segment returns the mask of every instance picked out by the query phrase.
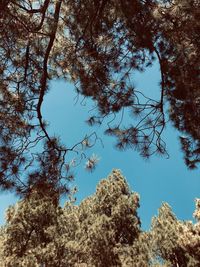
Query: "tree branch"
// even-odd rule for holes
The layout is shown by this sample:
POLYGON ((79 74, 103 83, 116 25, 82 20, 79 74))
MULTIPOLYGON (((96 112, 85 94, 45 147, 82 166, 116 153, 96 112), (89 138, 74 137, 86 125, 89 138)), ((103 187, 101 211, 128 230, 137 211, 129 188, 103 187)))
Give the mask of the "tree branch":
POLYGON ((50 35, 50 39, 48 44, 44 58, 43 65, 43 71, 41 81, 41 85, 39 98, 37 106, 37 115, 39 122, 41 128, 45 135, 47 139, 51 142, 51 139, 48 134, 45 128, 44 124, 42 120, 42 116, 41 109, 44 97, 46 91, 48 74, 48 61, 51 50, 52 49, 56 34, 59 18, 60 10, 62 2, 62 0, 58 0, 55 5, 54 20, 54 25, 52 31, 50 35))
MULTIPOLYGON (((46 11, 49 5, 50 1, 51 0, 45 0, 44 4, 40 11, 41 13, 42 11, 42 18, 39 25, 33 30, 36 31, 36 32, 40 30, 43 24, 45 17, 46 11)), ((55 19, 55 15, 54 13, 54 17, 55 19)), ((57 6, 58 1, 56 4, 57 6)), ((56 9, 55 12, 56 14, 56 9)))
POLYGON ((164 76, 163 65, 161 57, 157 49, 156 48, 155 46, 154 49, 154 50, 156 54, 159 61, 161 76, 161 95, 160 106, 162 114, 163 112, 163 105, 164 97, 165 83, 164 76))

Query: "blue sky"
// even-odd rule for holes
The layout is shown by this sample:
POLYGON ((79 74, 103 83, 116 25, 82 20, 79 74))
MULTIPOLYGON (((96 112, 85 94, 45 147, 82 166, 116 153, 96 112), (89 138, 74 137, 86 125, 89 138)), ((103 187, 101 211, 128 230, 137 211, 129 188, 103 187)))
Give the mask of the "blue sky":
MULTIPOLYGON (((103 128, 96 129, 99 136, 102 137, 104 147, 98 142, 92 149, 87 152, 89 156, 94 153, 98 155, 101 159, 96 169, 93 173, 88 173, 84 168, 85 161, 77 168, 74 169, 75 175, 75 183, 78 187, 77 200, 78 202, 93 193, 99 180, 106 177, 115 168, 120 169, 127 180, 132 190, 140 193, 140 202, 141 206, 139 212, 142 222, 142 226, 145 230, 149 228, 152 216, 157 214, 157 210, 160 206, 162 202, 168 202, 179 219, 186 220, 192 220, 192 214, 194 210, 194 199, 200 196, 200 183, 199 170, 189 171, 184 164, 182 157, 183 157, 178 140, 178 133, 169 123, 163 136, 166 141, 170 158, 160 157, 154 156, 147 161, 140 157, 136 152, 131 150, 123 151, 119 151, 114 148, 115 139, 111 137, 103 136, 103 128)), ((70 146, 79 141, 87 134, 91 133, 95 130, 89 126, 84 122, 90 115, 89 111, 93 104, 91 101, 84 102, 80 106, 81 97, 75 106, 75 94, 73 86, 63 81, 57 81, 52 83, 51 88, 45 99, 43 110, 43 117, 50 122, 49 130, 51 134, 60 135, 62 142, 70 146)), ((146 91, 148 96, 155 97, 158 95, 159 72, 157 64, 143 74, 136 74, 134 81, 136 86, 146 91)), ((4 223, 4 213, 6 208, 11 204, 16 203, 16 198, 11 194, 0 193, 0 223, 4 223)))

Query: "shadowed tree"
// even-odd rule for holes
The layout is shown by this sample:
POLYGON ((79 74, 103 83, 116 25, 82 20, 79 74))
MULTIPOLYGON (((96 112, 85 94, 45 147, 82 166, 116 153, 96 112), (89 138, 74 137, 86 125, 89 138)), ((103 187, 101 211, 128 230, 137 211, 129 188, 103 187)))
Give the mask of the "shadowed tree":
MULTIPOLYGON (((96 108, 93 115, 88 120, 89 125, 102 124, 104 119, 116 116, 116 120, 111 120, 105 132, 110 135, 115 136, 117 141, 116 146, 120 149, 132 148, 138 151, 143 157, 147 158, 155 153, 163 155, 167 153, 165 143, 162 139, 162 134, 169 116, 177 128, 186 135, 181 137, 181 141, 186 163, 189 167, 194 168, 199 161, 199 131, 197 126, 199 122, 199 37, 199 1, 192 1, 120 0, 83 1, 61 0, 26 1, 16 0, 0 1, 0 58, 1 62, 0 73, 0 184, 3 189, 14 189, 19 193, 25 193, 29 191, 30 185, 35 183, 34 176, 43 179, 43 169, 46 162, 44 158, 48 159, 48 171, 53 172, 55 167, 56 178, 54 182, 56 188, 61 187, 60 193, 68 190, 67 182, 73 178, 69 170, 70 164, 70 152, 77 152, 93 146, 97 138, 95 132, 88 136, 81 138, 77 144, 63 144, 58 137, 53 137, 49 135, 46 122, 42 114, 42 107, 45 96, 49 89, 49 84, 52 79, 61 78, 74 83, 77 93, 93 99, 96 104, 96 108), (142 72, 157 61, 160 67, 160 96, 158 100, 147 97, 141 88, 136 88, 132 81, 136 71, 142 72), (123 121, 124 112, 131 112, 135 119, 127 126, 123 121), (170 104, 169 113, 166 104, 168 99, 170 104), (37 166, 42 166, 41 172, 37 166), (28 174, 36 172, 35 176, 28 174)), ((95 165, 93 159, 89 159, 87 166, 91 167, 95 165)))
POLYGON ((170 117, 174 123, 175 127, 180 130, 183 134, 180 139, 185 156, 185 162, 189 168, 195 168, 199 160, 199 128, 194 126, 199 124, 200 113, 199 99, 200 95, 199 86, 200 82, 199 61, 200 50, 199 35, 200 26, 199 19, 199 1, 185 1, 175 0, 165 4, 165 5, 160 4, 154 11, 154 17, 160 22, 159 29, 163 38, 160 44, 160 49, 161 61, 163 65, 163 77, 166 88, 167 97, 170 101, 170 117), (167 41, 170 45, 165 44, 167 41))

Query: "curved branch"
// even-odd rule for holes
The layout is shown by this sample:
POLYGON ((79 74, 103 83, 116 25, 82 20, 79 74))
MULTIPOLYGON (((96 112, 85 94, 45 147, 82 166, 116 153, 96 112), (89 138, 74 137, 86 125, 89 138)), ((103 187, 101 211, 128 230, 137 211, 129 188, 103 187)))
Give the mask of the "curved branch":
MULTIPOLYGON (((38 31, 41 29, 45 18, 46 11, 49 5, 50 1, 51 0, 45 0, 44 5, 41 7, 40 12, 42 12, 42 17, 40 23, 40 24, 33 30, 37 32, 38 31)), ((54 17, 55 19, 55 15, 54 13, 54 17)))
POLYGON ((55 7, 54 18, 54 26, 50 35, 50 39, 48 44, 44 58, 43 65, 43 71, 41 81, 41 85, 39 98, 37 106, 37 115, 39 122, 41 128, 45 135, 47 139, 51 142, 51 139, 48 134, 45 128, 44 124, 42 120, 42 116, 41 109, 43 101, 47 86, 48 70, 48 61, 51 50, 52 49, 56 34, 59 18, 60 11, 62 2, 62 0, 58 0, 56 3, 55 7))
POLYGON ((164 98, 165 82, 164 76, 163 65, 162 60, 160 55, 157 49, 156 48, 155 46, 154 49, 154 50, 156 54, 159 61, 161 76, 161 95, 160 106, 162 114, 163 112, 163 106, 164 98))

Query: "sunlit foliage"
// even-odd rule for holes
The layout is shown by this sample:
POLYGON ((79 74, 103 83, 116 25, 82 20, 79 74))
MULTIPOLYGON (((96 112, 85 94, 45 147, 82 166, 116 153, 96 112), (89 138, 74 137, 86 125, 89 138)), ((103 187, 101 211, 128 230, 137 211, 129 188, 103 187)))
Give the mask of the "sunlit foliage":
POLYGON ((41 266, 41 265, 54 267, 75 266, 79 264, 86 264, 86 266, 132 266, 134 255, 134 266, 145 266, 149 259, 148 250, 148 237, 140 230, 140 222, 137 212, 139 205, 139 197, 137 193, 131 192, 125 179, 118 170, 114 170, 107 178, 102 180, 97 186, 95 194, 85 199, 77 206, 71 202, 67 202, 63 208, 59 207, 57 202, 42 192, 34 191, 29 198, 25 198, 14 206, 9 208, 7 212, 7 222, 1 236, 2 241, 1 246, 1 260, 7 267, 12 266, 41 266))
POLYGON ((137 212, 139 207, 139 195, 131 191, 125 179, 119 170, 113 170, 111 174, 105 179, 101 180, 97 186, 95 193, 82 201, 79 205, 75 205, 73 198, 69 201, 65 203, 64 208, 59 206, 58 198, 49 195, 47 191, 37 189, 32 191, 29 197, 24 198, 15 205, 10 207, 7 211, 6 216, 6 224, 1 228, 0 235, 0 267, 27 267, 31 266, 38 267, 42 266, 47 267, 135 267, 198 267, 200 264, 199 252, 200 248, 200 235, 199 220, 200 200, 196 199, 196 208, 194 215, 197 220, 196 223, 178 220, 167 203, 163 203, 159 211, 157 216, 153 218, 151 227, 148 232, 141 229, 140 219, 137 212))

